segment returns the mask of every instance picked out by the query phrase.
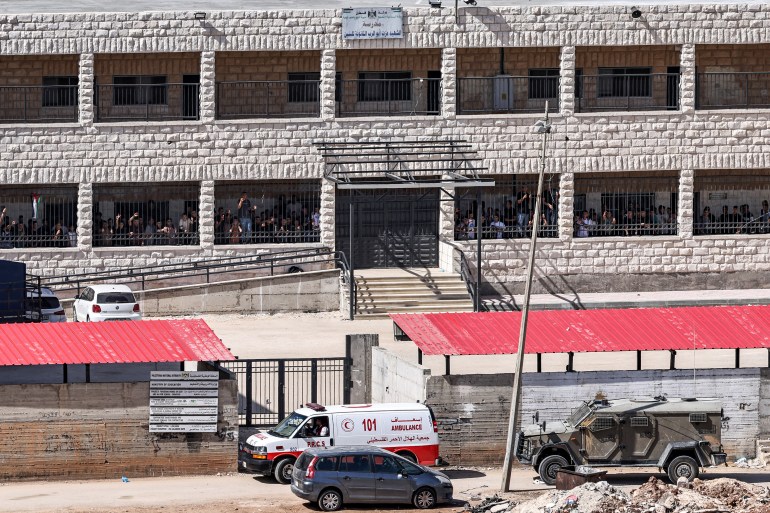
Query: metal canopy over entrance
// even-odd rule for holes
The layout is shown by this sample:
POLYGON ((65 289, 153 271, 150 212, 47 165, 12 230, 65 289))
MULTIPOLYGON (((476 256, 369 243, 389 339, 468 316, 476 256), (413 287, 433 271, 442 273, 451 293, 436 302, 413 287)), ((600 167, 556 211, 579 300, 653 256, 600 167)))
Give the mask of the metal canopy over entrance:
POLYGON ((336 247, 356 255, 356 267, 430 267, 438 265, 439 208, 442 189, 453 202, 456 188, 469 189, 494 186, 494 180, 480 177, 478 173, 487 170, 473 146, 467 140, 445 140, 370 141, 348 142, 323 141, 314 143, 328 166, 323 176, 336 184, 336 247))

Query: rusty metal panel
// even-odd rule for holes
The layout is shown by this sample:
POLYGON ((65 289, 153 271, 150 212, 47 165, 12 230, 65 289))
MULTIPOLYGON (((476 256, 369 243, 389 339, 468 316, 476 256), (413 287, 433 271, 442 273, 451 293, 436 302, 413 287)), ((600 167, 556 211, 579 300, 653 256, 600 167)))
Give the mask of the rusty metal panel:
POLYGON ((40 323, 6 324, 0 328, 0 366, 23 365, 122 363, 147 363, 193 361, 223 361, 236 359, 203 320, 148 320, 144 321, 134 321, 87 323, 40 323))
MULTIPOLYGON (((770 345, 770 306, 726 306, 585 310, 544 310, 530 312, 528 324, 526 353, 540 353, 594 352, 707 349, 766 348, 770 345)), ((483 312, 470 313, 391 314, 392 319, 426 355, 479 355, 512 354, 516 353, 521 319, 521 312, 483 312)))

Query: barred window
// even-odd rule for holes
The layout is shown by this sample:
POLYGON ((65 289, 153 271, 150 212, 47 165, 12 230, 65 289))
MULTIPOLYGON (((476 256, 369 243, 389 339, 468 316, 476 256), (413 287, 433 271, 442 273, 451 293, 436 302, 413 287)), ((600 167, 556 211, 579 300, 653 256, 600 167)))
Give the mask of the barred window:
POLYGON ((364 102, 385 101, 411 101, 412 97, 411 92, 411 80, 412 76, 411 72, 360 72, 358 76, 358 101, 364 102))
POLYGON ((162 105, 167 104, 167 76, 115 76, 113 79, 114 88, 113 95, 113 101, 114 105, 162 105))
POLYGON ((559 83, 559 78, 560 70, 557 68, 547 68, 543 69, 529 69, 529 99, 549 99, 558 97, 559 83))
POLYGON ((651 85, 651 68, 647 67, 629 67, 625 68, 598 68, 599 77, 598 92, 598 97, 650 97, 652 89, 651 85))
POLYGON ((52 185, 30 184, 22 186, 0 186, 0 249, 47 247, 77 247, 77 208, 78 186, 74 184, 70 185, 52 185))
POLYGON ((76 106, 78 102, 78 76, 45 76, 42 81, 43 87, 42 107, 69 107, 76 106))
POLYGON ((305 73, 288 73, 288 100, 290 103, 319 102, 320 86, 320 72, 307 72, 305 73))
POLYGON ((630 425, 633 427, 647 427, 649 424, 649 420, 648 418, 643 416, 638 416, 640 417, 631 417, 630 420, 630 425))
POLYGON ((689 419, 691 423, 703 423, 707 422, 707 414, 703 413, 690 413, 689 415, 689 419))
POLYGON ((614 418, 610 417, 596 417, 593 421, 589 426, 589 431, 596 432, 614 428, 616 426, 616 422, 614 418))

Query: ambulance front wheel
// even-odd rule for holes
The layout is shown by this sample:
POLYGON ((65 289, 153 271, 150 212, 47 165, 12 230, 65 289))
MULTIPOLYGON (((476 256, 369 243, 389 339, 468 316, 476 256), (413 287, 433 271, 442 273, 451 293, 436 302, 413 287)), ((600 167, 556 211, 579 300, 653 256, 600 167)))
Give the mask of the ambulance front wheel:
POLYGON ((415 455, 412 453, 408 451, 400 451, 396 453, 396 454, 416 464, 418 461, 415 455))
POLYGON ((279 483, 286 484, 290 483, 292 479, 294 459, 290 458, 285 458, 287 459, 280 460, 276 465, 273 472, 275 478, 279 483))

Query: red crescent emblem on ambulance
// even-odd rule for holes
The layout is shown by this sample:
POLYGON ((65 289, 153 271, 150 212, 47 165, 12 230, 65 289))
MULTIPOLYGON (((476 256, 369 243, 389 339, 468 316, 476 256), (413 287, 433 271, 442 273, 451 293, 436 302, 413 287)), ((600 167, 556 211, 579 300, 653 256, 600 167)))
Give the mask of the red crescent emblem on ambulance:
POLYGON ((345 432, 349 432, 353 431, 354 427, 354 421, 352 421, 352 419, 347 418, 342 421, 341 426, 341 427, 345 432))

